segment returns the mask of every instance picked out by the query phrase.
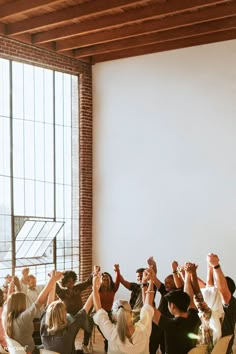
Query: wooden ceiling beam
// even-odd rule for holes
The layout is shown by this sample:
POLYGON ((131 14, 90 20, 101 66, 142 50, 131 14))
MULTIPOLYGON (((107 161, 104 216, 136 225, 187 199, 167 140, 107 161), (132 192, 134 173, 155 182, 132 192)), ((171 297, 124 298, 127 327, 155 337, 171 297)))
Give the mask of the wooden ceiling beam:
POLYGON ((20 14, 34 10, 46 5, 50 5, 61 1, 63 0, 35 0, 31 1, 27 0, 17 0, 5 4, 1 4, 0 19, 5 19, 11 16, 20 14))
POLYGON ((92 57, 92 63, 95 64, 101 62, 109 61, 113 60, 126 58, 131 57, 156 53, 166 51, 180 49, 195 46, 209 44, 224 41, 236 39, 236 29, 225 31, 217 32, 196 37, 192 37, 186 38, 165 42, 140 47, 132 48, 114 52, 96 55, 92 57))
POLYGON ((75 57, 78 58, 109 52, 122 50, 128 48, 136 47, 141 46, 145 46, 149 44, 158 43, 166 41, 170 41, 183 38, 193 37, 205 34, 216 32, 223 31, 236 28, 236 16, 222 20, 218 20, 191 26, 182 27, 175 29, 148 34, 138 36, 134 37, 101 44, 85 48, 75 50, 74 53, 75 57))
POLYGON ((42 29, 49 26, 54 26, 57 24, 62 24, 74 19, 81 19, 84 17, 108 12, 117 8, 130 6, 129 5, 142 2, 142 0, 97 0, 93 1, 87 2, 76 6, 70 7, 53 12, 48 13, 43 15, 34 17, 14 23, 8 25, 8 33, 9 35, 32 31, 33 30, 42 29))
POLYGON ((157 19, 152 19, 144 22, 131 24, 132 25, 115 28, 112 30, 105 30, 91 33, 71 38, 71 41, 63 40, 63 42, 57 42, 57 51, 64 50, 87 46, 133 36, 170 29, 193 24, 204 22, 236 15, 236 2, 222 5, 214 8, 210 7, 204 8, 200 10, 184 13, 174 16, 157 19))
POLYGON ((159 3, 151 4, 146 7, 128 10, 121 14, 107 15, 96 19, 96 21, 88 18, 81 23, 77 23, 60 28, 54 29, 48 31, 42 32, 37 33, 33 35, 33 44, 40 43, 55 40, 62 39, 91 31, 102 30, 108 28, 115 28, 113 27, 134 22, 140 21, 151 18, 157 18, 161 16, 203 7, 206 8, 217 3, 220 4, 228 3, 228 0, 219 1, 207 0, 203 1, 195 0, 188 1, 180 0, 173 0, 166 3, 159 3))

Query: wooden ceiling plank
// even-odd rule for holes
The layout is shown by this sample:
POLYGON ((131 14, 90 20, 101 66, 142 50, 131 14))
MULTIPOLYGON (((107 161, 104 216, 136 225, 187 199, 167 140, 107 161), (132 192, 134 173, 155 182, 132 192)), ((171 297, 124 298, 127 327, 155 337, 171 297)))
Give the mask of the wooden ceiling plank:
MULTIPOLYGON (((144 20, 150 18, 156 18, 159 16, 164 15, 177 10, 182 11, 186 9, 197 8, 192 5, 194 4, 200 6, 199 1, 187 1, 187 6, 185 1, 174 0, 171 3, 173 7, 171 11, 170 6, 163 8, 163 3, 162 6, 158 4, 151 5, 145 8, 141 8, 133 10, 127 11, 123 14, 109 15, 104 16, 95 20, 93 19, 88 19, 81 23, 77 24, 69 25, 62 28, 53 29, 48 31, 36 33, 33 37, 33 43, 40 43, 48 41, 60 39, 80 34, 91 31, 99 30, 125 24, 139 21, 144 20)), ((205 0, 200 2, 206 7, 216 3, 211 1, 205 0)), ((227 3, 227 1, 217 1, 221 4, 227 3)))
POLYGON ((17 14, 17 15, 20 14, 34 10, 41 7, 41 6, 50 5, 61 1, 63 0, 35 0, 31 1, 27 0, 18 0, 3 4, 1 5, 0 18, 1 20, 17 14))
POLYGON ((144 55, 166 51, 180 49, 195 46, 207 44, 224 41, 236 39, 236 29, 230 30, 203 35, 196 37, 190 37, 185 39, 181 39, 165 42, 155 44, 141 47, 132 48, 115 52, 108 53, 96 55, 92 57, 93 64, 108 61, 126 58, 142 55, 144 55))
POLYGON ((72 48, 87 46, 128 37, 138 35, 165 30, 182 26, 190 25, 203 22, 222 18, 226 18, 228 16, 236 16, 236 2, 229 4, 213 8, 206 8, 196 11, 189 13, 183 13, 176 16, 170 16, 170 17, 146 21, 143 23, 139 23, 133 24, 125 27, 117 28, 112 29, 114 30, 100 31, 96 32, 87 34, 80 36, 74 37, 69 40, 63 40, 63 42, 57 42, 57 50, 63 50, 74 49, 72 48))
POLYGON ((204 23, 191 26, 182 27, 165 31, 143 35, 131 38, 119 40, 113 42, 109 42, 85 48, 75 50, 74 53, 75 57, 79 58, 87 56, 92 56, 97 54, 109 52, 122 50, 128 48, 146 45, 156 43, 184 38, 193 37, 209 33, 223 31, 236 28, 236 16, 227 19, 221 20, 212 21, 208 23, 204 23))
POLYGON ((139 3, 143 0, 97 0, 88 2, 79 5, 66 8, 53 12, 39 16, 34 17, 14 23, 8 25, 8 35, 26 32, 38 29, 42 29, 48 26, 67 22, 67 21, 93 15, 107 12, 116 9, 116 8, 129 6, 130 4, 139 3))
MULTIPOLYGON (((42 29, 47 26, 63 23, 76 18, 80 18, 94 14, 104 13, 112 9, 127 6, 138 1, 136 0, 96 0, 96 3, 92 2, 86 3, 40 16, 35 17, 14 23, 8 25, 8 35, 30 31, 38 29, 42 29)), ((174 14, 188 9, 192 9, 204 7, 230 1, 228 0, 175 0, 162 3, 156 2, 145 7, 130 11, 125 12, 119 16, 121 24, 121 18, 124 18, 123 23, 137 20, 138 19, 146 18, 168 14, 174 14)), ((97 21, 93 20, 93 28, 97 29, 97 21)), ((109 26, 114 26, 113 21, 111 21, 109 26)), ((109 15, 110 19, 114 16, 109 15)), ((102 17, 100 20, 103 21, 102 17)))

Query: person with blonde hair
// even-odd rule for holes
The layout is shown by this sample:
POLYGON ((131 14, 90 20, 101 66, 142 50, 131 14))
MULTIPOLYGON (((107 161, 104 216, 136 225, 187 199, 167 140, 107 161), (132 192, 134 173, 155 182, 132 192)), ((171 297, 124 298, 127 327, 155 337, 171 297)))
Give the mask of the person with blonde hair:
POLYGON ((26 308, 26 295, 22 292, 13 292, 15 285, 19 280, 14 276, 10 286, 8 299, 6 304, 6 308, 4 311, 4 320, 3 322, 5 331, 7 336, 15 340, 21 344, 25 349, 27 353, 38 353, 39 351, 34 342, 32 335, 34 330, 33 321, 34 317, 41 305, 45 304, 47 300, 49 293, 55 284, 57 280, 59 280, 61 276, 61 273, 53 271, 47 284, 31 307, 26 308))
POLYGON ((154 295, 152 273, 147 270, 143 274, 142 287, 143 297, 145 298, 143 306, 140 313, 140 320, 134 324, 132 318, 132 310, 130 304, 124 300, 118 300, 114 302, 113 309, 113 318, 115 323, 111 322, 106 311, 102 308, 99 294, 99 290, 101 283, 99 274, 93 276, 93 300, 96 312, 94 316, 94 321, 100 328, 103 334, 108 341, 108 353, 111 354, 123 353, 136 354, 149 354, 149 339, 151 331, 151 326, 154 310, 152 306, 154 295), (149 282, 147 287, 147 281, 149 282))
POLYGON ((40 330, 42 343, 45 349, 57 352, 61 354, 71 354, 75 352, 75 339, 78 332, 81 327, 89 333, 92 331, 92 319, 88 315, 89 310, 92 306, 92 293, 89 297, 82 309, 78 311, 75 315, 67 315, 66 304, 61 300, 52 301, 55 299, 55 287, 51 291, 48 303, 49 303, 48 307, 43 314, 41 320, 41 328, 40 330))

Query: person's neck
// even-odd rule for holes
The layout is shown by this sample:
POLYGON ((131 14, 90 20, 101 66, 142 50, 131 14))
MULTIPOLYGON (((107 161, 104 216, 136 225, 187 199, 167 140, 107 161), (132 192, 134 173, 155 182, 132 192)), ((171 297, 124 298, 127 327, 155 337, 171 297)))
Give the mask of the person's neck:
POLYGON ((175 318, 180 317, 187 318, 188 317, 188 313, 187 312, 183 312, 178 310, 175 310, 174 316, 175 318))

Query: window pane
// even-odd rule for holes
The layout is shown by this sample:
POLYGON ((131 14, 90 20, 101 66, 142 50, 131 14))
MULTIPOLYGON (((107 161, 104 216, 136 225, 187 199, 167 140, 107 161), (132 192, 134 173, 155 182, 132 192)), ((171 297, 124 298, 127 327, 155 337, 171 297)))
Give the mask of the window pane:
POLYGON ((35 184, 35 189, 36 207, 36 216, 39 217, 44 217, 48 216, 45 214, 45 184, 44 182, 40 182, 36 181, 35 184))
MULTIPOLYGON (((10 185, 10 181, 11 183, 10 177, 6 177, 0 176, 0 214, 10 215, 11 213, 11 200, 10 185)), ((0 226, 1 228, 1 224, 0 226)))
POLYGON ((36 131, 35 138, 35 179, 39 181, 44 181, 45 175, 45 168, 44 161, 45 147, 44 124, 44 123, 35 122, 35 133, 36 131))
POLYGON ((24 176, 24 140, 23 121, 21 120, 13 119, 13 174, 15 177, 19 177, 23 178, 24 176))
POLYGON ((24 162, 25 166, 24 165, 25 171, 25 178, 32 179, 36 178, 35 177, 35 168, 34 163, 35 159, 34 154, 35 147, 34 130, 34 122, 29 121, 25 121, 24 124, 24 150, 25 158, 24 162))
POLYGON ((37 216, 35 214, 35 185, 34 181, 29 180, 25 180, 25 215, 33 216, 37 216))
POLYGON ((45 217, 49 217, 53 218, 54 216, 54 185, 51 183, 45 183, 45 217))
POLYGON ((64 186, 62 185, 56 184, 56 218, 63 218, 64 216, 64 186))
POLYGON ((56 151, 56 183, 64 183, 64 176, 63 172, 64 166, 63 160, 64 162, 63 139, 63 127, 61 126, 55 126, 55 131, 56 147, 55 145, 56 151))
POLYGON ((72 170, 71 169, 71 159, 72 155, 71 150, 71 128, 69 127, 64 127, 64 154, 65 158, 64 169, 64 183, 67 184, 71 185, 72 170))
POLYGON ((10 122, 9 118, 0 117, 0 174, 10 176, 10 122))
POLYGON ((54 182, 54 143, 53 130, 53 126, 50 124, 45 124, 45 181, 50 182, 54 182))
POLYGON ((45 68, 44 73, 44 91, 45 111, 45 122, 48 123, 53 123, 53 71, 51 70, 46 70, 45 68))
POLYGON ((63 123, 64 102, 63 98, 63 74, 58 72, 56 72, 55 75, 55 124, 59 124, 62 125, 63 123))
POLYGON ((69 126, 71 126, 71 76, 67 74, 64 74, 64 125, 69 126))
POLYGON ((24 186, 24 180, 22 179, 14 178, 13 182, 14 186, 14 198, 13 196, 14 204, 14 215, 25 215, 25 207, 24 186))
POLYGON ((17 62, 13 62, 12 65, 12 74, 13 80, 12 84, 13 90, 12 96, 13 112, 13 118, 23 118, 24 113, 23 111, 24 103, 23 96, 24 98, 24 93, 23 86, 24 88, 23 81, 23 64, 17 62))
POLYGON ((4 116, 9 117, 10 111, 10 102, 9 77, 9 61, 4 59, 0 59, 0 115, 4 116))
POLYGON ((38 121, 44 122, 44 80, 43 69, 38 67, 34 67, 35 83, 34 81, 35 87, 35 120, 38 121))
POLYGON ((28 65, 24 64, 24 118, 28 120, 34 120, 34 69, 32 65, 28 65))

